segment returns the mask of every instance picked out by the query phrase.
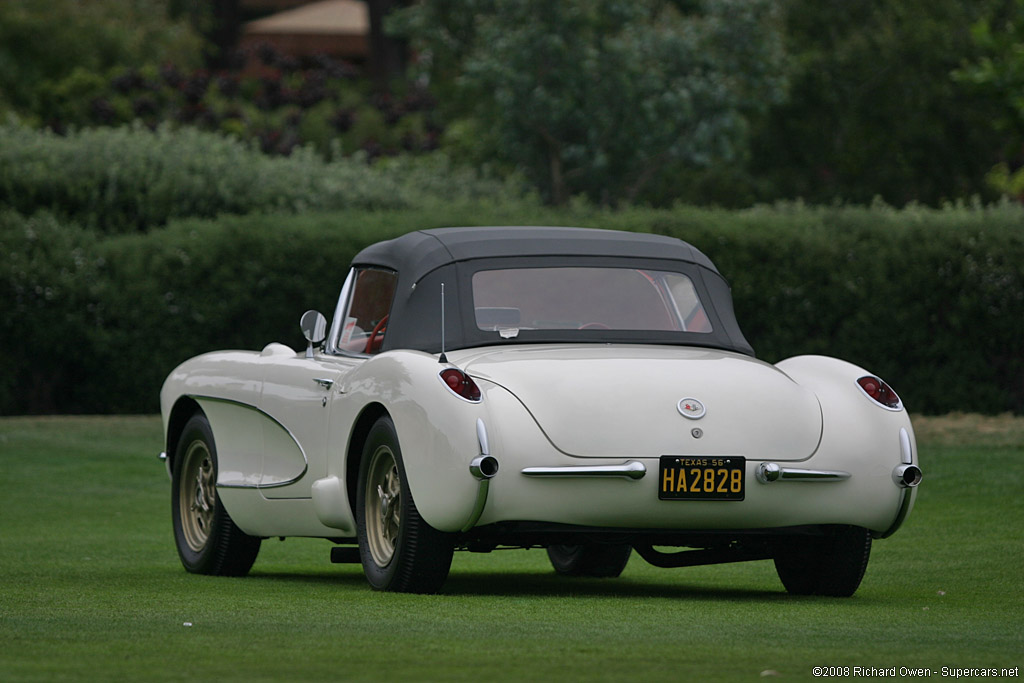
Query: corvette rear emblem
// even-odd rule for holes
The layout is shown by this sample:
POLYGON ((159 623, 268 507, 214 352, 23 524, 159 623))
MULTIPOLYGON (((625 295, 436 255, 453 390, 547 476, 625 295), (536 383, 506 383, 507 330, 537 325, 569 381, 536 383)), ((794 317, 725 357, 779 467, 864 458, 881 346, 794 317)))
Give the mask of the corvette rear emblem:
POLYGON ((689 419, 700 419, 706 414, 706 407, 698 400, 694 398, 682 398, 677 405, 678 411, 685 417, 689 419))

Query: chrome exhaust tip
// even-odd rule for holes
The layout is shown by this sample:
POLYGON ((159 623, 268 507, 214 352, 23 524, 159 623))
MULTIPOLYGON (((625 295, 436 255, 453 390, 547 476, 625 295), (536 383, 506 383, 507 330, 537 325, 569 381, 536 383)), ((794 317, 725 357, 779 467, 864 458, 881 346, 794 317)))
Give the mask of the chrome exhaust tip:
POLYGON ((492 478, 497 474, 499 467, 499 463, 495 457, 488 455, 481 455, 472 460, 469 467, 471 474, 479 480, 486 480, 492 478))
POLYGON ((923 474, 920 468, 915 465, 909 464, 905 464, 899 466, 894 469, 892 474, 894 482, 901 488, 912 488, 918 486, 923 478, 923 474))

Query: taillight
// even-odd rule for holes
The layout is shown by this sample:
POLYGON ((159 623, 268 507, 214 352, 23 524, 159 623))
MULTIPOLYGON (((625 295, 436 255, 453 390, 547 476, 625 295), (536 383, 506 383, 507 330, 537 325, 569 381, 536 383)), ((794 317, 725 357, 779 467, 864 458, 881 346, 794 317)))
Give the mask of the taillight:
POLYGON ((439 373, 440 378, 452 392, 468 401, 477 402, 481 401, 481 392, 479 388, 469 376, 457 368, 448 368, 439 373))
POLYGON ((879 378, 874 376, 866 376, 858 379, 857 382, 866 395, 879 404, 891 410, 898 410, 902 408, 902 403, 899 397, 892 388, 879 378))

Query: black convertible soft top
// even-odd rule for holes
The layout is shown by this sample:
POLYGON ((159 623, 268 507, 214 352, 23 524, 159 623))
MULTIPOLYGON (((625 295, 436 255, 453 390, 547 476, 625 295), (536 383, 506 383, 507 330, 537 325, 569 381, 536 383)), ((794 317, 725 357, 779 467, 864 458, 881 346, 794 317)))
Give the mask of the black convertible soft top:
POLYGON ((584 228, 507 226, 446 228, 417 231, 367 247, 354 257, 352 267, 382 267, 398 272, 398 284, 382 349, 412 348, 434 353, 441 351, 441 283, 445 284, 445 344, 447 350, 510 343, 651 343, 705 346, 754 355, 735 319, 729 286, 708 257, 691 245, 679 239, 659 235, 584 228), (471 282, 472 274, 483 269, 545 266, 611 266, 669 270, 687 273, 695 283, 712 323, 713 333, 646 332, 615 330, 525 330, 514 340, 501 340, 496 333, 478 329, 474 322, 471 282))
POLYGON ((354 259, 353 265, 383 265, 408 275, 416 281, 439 266, 468 259, 533 256, 605 256, 672 259, 693 263, 718 272, 708 257, 691 245, 679 239, 659 235, 606 230, 565 227, 466 227, 433 229, 409 233, 398 238, 374 244, 361 251, 354 259))

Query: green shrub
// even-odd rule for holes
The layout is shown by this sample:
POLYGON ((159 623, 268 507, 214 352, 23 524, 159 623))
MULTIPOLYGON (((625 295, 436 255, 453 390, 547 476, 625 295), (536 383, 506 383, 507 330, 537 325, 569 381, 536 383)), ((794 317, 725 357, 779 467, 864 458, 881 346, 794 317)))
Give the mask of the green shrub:
POLYGON ((271 214, 180 220, 152 233, 101 237, 43 213, 28 218, 0 212, 1 297, 14 302, 2 328, 6 368, 0 368, 0 412, 155 412, 161 382, 176 364, 198 353, 223 348, 259 349, 272 340, 302 348, 298 320, 302 312, 313 307, 330 316, 351 257, 366 245, 413 230, 450 225, 574 225, 661 233, 682 237, 709 255, 732 285, 739 324, 760 358, 772 362, 797 354, 826 354, 855 362, 891 382, 913 413, 1024 411, 1024 209, 1014 205, 894 210, 884 206, 820 208, 786 205, 737 211, 695 209, 606 211, 583 204, 559 211, 532 203, 461 201, 390 211, 355 210, 297 215, 271 214), (46 400, 27 400, 42 387, 50 387, 46 400))
POLYGON ((512 200, 520 193, 512 183, 481 179, 475 172, 454 167, 443 157, 387 160, 384 164, 369 165, 361 158, 340 158, 328 163, 310 148, 300 148, 288 157, 271 157, 233 138, 191 129, 160 126, 154 132, 140 125, 73 131, 66 136, 30 129, 10 121, 0 126, 0 206, 7 205, 27 214, 43 208, 58 213, 84 226, 108 233, 143 231, 181 217, 213 217, 223 213, 296 212, 350 209, 400 209, 442 201, 487 197, 512 200))
POLYGON ((120 64, 173 62, 186 67, 198 66, 202 40, 186 22, 168 17, 168 3, 161 0, 88 0, 3 0, 0 4, 0 112, 8 105, 19 111, 33 111, 44 117, 71 113, 47 111, 47 92, 75 70, 100 74, 120 64))
POLYGON ((50 214, 42 213, 24 218, 9 209, 0 212, 0 298, 3 302, 3 314, 0 318, 0 347, 3 351, 0 369, 0 414, 52 412, 85 403, 87 387, 80 381, 83 375, 93 373, 96 366, 95 332, 103 327, 102 306, 93 288, 104 265, 98 253, 96 236, 72 224, 62 224, 50 214))
POLYGON ((936 413, 958 410, 994 413, 1007 410, 1024 412, 1024 232, 1024 209, 1007 204, 987 208, 955 206, 940 210, 911 207, 902 211, 884 207, 813 208, 791 205, 734 212, 685 209, 669 212, 627 212, 602 226, 652 230, 689 240, 708 254, 732 284, 739 323, 760 357, 773 363, 791 355, 808 353, 833 355, 861 365, 887 379, 915 412, 936 413))

